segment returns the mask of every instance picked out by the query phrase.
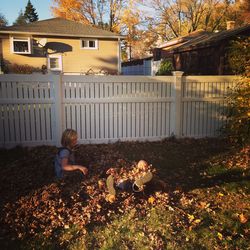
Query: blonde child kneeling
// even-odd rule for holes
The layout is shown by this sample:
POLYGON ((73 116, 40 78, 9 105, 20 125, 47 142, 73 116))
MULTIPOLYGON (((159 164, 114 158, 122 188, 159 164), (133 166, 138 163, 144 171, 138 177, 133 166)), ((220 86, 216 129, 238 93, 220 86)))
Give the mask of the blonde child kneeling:
POLYGON ((80 165, 76 165, 75 162, 75 158, 73 150, 77 143, 78 138, 77 133, 75 130, 71 129, 66 129, 63 133, 61 139, 61 143, 62 147, 60 148, 59 149, 56 155, 54 164, 56 176, 61 179, 64 175, 64 172, 69 171, 73 171, 77 170, 81 171, 84 175, 87 175, 88 171, 87 167, 80 165))

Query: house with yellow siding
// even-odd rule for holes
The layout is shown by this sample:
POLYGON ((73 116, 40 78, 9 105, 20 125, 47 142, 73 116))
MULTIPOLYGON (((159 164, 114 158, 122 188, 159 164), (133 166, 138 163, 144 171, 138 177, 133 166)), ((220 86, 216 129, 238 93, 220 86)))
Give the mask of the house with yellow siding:
POLYGON ((120 74, 121 65, 121 60, 120 43, 122 36, 109 31, 103 30, 98 28, 61 18, 54 18, 21 25, 5 27, 0 27, 0 50, 1 68, 11 72, 13 65, 24 65, 35 68, 40 69, 44 68, 49 71, 60 71, 65 74, 76 73, 86 74, 90 73, 120 74))

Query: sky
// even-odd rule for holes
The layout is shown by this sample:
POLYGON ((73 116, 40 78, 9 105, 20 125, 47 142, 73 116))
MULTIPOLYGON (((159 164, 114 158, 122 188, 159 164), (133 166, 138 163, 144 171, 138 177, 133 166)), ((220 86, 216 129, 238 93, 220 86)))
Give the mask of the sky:
MULTIPOLYGON (((12 25, 13 23, 17 18, 21 9, 24 13, 28 0, 0 0, 0 13, 4 15, 8 22, 8 25, 12 25)), ((35 8, 40 20, 48 19, 53 17, 50 8, 52 5, 53 0, 30 0, 34 8, 35 8)))

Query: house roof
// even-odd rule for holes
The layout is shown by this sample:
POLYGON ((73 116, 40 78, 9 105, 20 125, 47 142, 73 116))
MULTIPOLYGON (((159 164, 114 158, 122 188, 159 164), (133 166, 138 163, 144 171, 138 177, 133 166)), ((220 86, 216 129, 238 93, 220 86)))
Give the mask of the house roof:
POLYGON ((237 28, 223 31, 215 33, 213 32, 204 32, 206 31, 200 32, 196 32, 196 34, 192 33, 184 37, 174 39, 166 43, 165 46, 164 46, 159 47, 165 50, 165 51, 172 52, 178 52, 191 50, 195 48, 200 48, 209 47, 213 45, 217 44, 224 40, 231 38, 240 34, 241 33, 246 32, 244 31, 250 32, 250 24, 237 28))
POLYGON ((63 36, 76 37, 111 38, 123 38, 121 35, 108 31, 97 28, 90 25, 86 25, 81 23, 61 18, 53 18, 51 19, 43 20, 30 23, 23 25, 16 25, 5 27, 0 27, 0 34, 23 34, 40 35, 63 36))
POLYGON ((205 36, 213 32, 209 32, 202 30, 197 30, 193 32, 192 32, 187 35, 175 38, 169 41, 165 42, 158 47, 159 48, 175 48, 175 47, 190 41, 194 40, 196 38, 201 36, 205 36))

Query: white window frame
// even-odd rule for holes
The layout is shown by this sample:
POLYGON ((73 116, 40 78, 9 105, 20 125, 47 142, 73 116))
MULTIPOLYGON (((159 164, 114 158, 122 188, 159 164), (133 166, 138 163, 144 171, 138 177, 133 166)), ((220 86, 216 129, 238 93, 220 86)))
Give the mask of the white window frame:
POLYGON ((48 55, 48 59, 47 57, 48 62, 47 65, 48 65, 48 69, 52 71, 62 71, 62 55, 48 55), (51 68, 50 64, 50 60, 51 58, 55 58, 59 59, 59 63, 58 61, 59 67, 57 68, 51 68))
POLYGON ((29 37, 25 38, 27 37, 18 37, 20 38, 11 37, 10 42, 11 40, 11 49, 12 53, 17 54, 31 54, 31 38, 29 37), (28 43, 28 51, 23 52, 15 51, 14 50, 14 43, 15 41, 26 42, 28 43))
POLYGON ((96 39, 80 39, 80 45, 81 49, 93 50, 97 50, 99 45, 98 42, 98 40, 96 39), (95 47, 89 47, 89 43, 90 41, 94 41, 95 43, 95 47), (83 46, 83 42, 86 42, 88 46, 86 47, 83 46))

